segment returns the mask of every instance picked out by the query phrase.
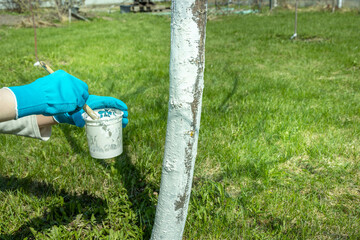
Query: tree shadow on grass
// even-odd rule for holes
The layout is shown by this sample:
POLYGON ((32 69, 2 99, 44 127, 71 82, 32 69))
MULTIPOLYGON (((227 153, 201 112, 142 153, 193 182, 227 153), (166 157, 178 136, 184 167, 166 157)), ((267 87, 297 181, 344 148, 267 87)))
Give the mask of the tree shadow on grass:
MULTIPOLYGON (((111 172, 116 174, 127 191, 132 210, 136 213, 139 227, 143 230, 143 239, 150 239, 152 228, 154 221, 156 209, 156 200, 158 193, 158 186, 154 183, 146 181, 147 174, 151 174, 150 168, 145 167, 140 163, 133 164, 127 150, 125 145, 124 151, 118 158, 117 156, 115 163, 108 163, 108 161, 99 159, 92 159, 107 170, 111 169, 111 172)), ((59 125, 59 126, 71 148, 73 152, 84 156, 89 154, 87 148, 86 150, 77 142, 79 142, 72 126, 64 124, 59 125)), ((153 109, 156 108, 166 112, 160 116, 166 116, 167 103, 163 104, 163 99, 159 97, 149 103, 149 108, 153 109)), ((143 129, 143 125, 149 125, 149 121, 160 121, 157 119, 152 119, 144 121, 137 120, 137 125, 133 125, 133 129, 143 129)), ((134 93, 123 96, 124 99, 141 94, 148 89, 145 87, 138 87, 134 93)), ((125 132, 123 132, 124 138, 128 137, 125 132)), ((131 128, 126 131, 131 132, 131 128)))
POLYGON ((234 96, 238 89, 239 81, 239 76, 236 75, 235 77, 234 75, 234 79, 232 91, 227 95, 221 103, 218 108, 218 110, 223 111, 224 111, 228 108, 228 104, 227 104, 230 99, 234 96))
POLYGON ((121 156, 117 157, 115 164, 110 166, 106 161, 98 159, 96 161, 101 165, 106 168, 111 168, 111 166, 116 169, 116 171, 122 182, 123 186, 127 189, 128 197, 133 206, 131 207, 137 216, 139 226, 143 232, 142 239, 149 239, 151 235, 152 228, 155 216, 156 207, 153 201, 152 197, 156 198, 157 192, 155 184, 146 181, 146 173, 142 173, 139 167, 132 163, 131 158, 125 150, 121 156))
MULTIPOLYGON (((107 161, 99 159, 92 159, 95 161, 106 169, 114 168, 123 185, 127 191, 129 200, 132 204, 132 208, 138 218, 138 223, 143 232, 143 239, 149 239, 151 235, 151 232, 155 216, 156 208, 153 202, 156 201, 158 190, 155 184, 149 183, 145 180, 148 173, 145 167, 138 166, 133 163, 125 147, 124 151, 116 160, 115 164, 109 164, 107 161), (141 169, 145 169, 145 171, 142 172, 141 169)), ((72 126, 66 125, 60 125, 60 128, 74 153, 84 156, 89 154, 87 149, 85 150, 80 144, 79 146, 77 138, 73 133, 72 126)))
POLYGON ((57 189, 51 184, 34 180, 30 178, 24 178, 20 179, 12 176, 0 176, 0 191, 5 192, 13 192, 15 193, 19 191, 23 193, 41 198, 52 196, 61 197, 60 203, 50 207, 41 217, 36 217, 24 224, 11 234, 0 234, 0 239, 14 239, 35 238, 31 231, 33 229, 40 232, 53 227, 53 226, 66 225, 70 224, 75 220, 77 215, 82 214, 81 220, 90 220, 93 215, 96 219, 95 223, 100 223, 107 215, 105 209, 107 209, 107 203, 102 199, 91 195, 86 192, 79 195, 68 193, 62 189, 57 189))

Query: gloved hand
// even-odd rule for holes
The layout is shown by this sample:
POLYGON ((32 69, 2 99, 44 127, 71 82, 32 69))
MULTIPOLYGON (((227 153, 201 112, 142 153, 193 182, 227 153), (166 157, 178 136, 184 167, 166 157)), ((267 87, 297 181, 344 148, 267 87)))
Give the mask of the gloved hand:
POLYGON ((50 116, 62 113, 73 112, 82 108, 86 101, 89 95, 88 92, 88 87, 86 83, 69 74, 62 70, 60 70, 37 80, 27 85, 10 87, 9 88, 14 94, 16 98, 17 111, 16 119, 29 115, 41 114, 50 116))
MULTIPOLYGON (((123 113, 122 125, 124 129, 128 123, 128 113, 126 104, 120 100, 112 97, 98 96, 94 95, 90 95, 86 103, 89 107, 93 109, 110 108, 115 108, 121 110, 123 113)), ((55 121, 59 123, 66 123, 78 126, 79 127, 83 127, 85 124, 84 118, 83 120, 82 115, 84 112, 84 110, 81 110, 77 112, 72 114, 70 113, 61 114, 54 116, 55 121)))

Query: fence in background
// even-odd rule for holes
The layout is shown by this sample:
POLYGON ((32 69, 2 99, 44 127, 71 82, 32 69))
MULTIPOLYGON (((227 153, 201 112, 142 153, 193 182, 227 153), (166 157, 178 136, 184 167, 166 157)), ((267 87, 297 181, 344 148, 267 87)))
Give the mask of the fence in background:
MULTIPOLYGON (((295 0, 208 0, 208 6, 225 6, 236 5, 240 7, 248 6, 251 7, 257 6, 260 7, 267 7, 271 4, 272 7, 291 7, 295 6, 295 0)), ((320 7, 324 8, 328 7, 332 7, 333 3, 338 8, 360 8, 360 0, 299 0, 299 7, 320 7)))
MULTIPOLYGON (((208 0, 208 6, 219 6, 217 7, 225 6, 236 5, 240 7, 269 7, 271 3, 271 7, 291 7, 295 5, 295 0, 208 0)), ((333 3, 339 8, 360 8, 360 0, 299 0, 299 7, 322 7, 324 8, 328 7, 332 7, 333 3)), ((109 5, 119 5, 127 3, 129 4, 134 1, 128 0, 84 0, 84 6, 88 6, 109 5)), ((37 0, 41 6, 46 7, 50 7, 54 6, 54 0, 47 1, 41 0, 37 0)), ((11 0, 0 0, 0 9, 7 9, 11 4, 11 0)), ((170 0, 152 0, 155 2, 170 2, 170 0)))
MULTIPOLYGON (((95 6, 111 5, 131 4, 133 1, 129 0, 83 0, 83 5, 86 6, 92 6, 97 7, 95 6)), ((38 2, 41 7, 54 7, 55 5, 54 0, 32 0, 38 2)), ((11 9, 12 4, 13 0, 0 0, 0 9, 11 9)), ((170 2, 170 0, 165 1, 163 0, 151 0, 154 2, 170 2)), ((28 0, 23 0, 23 2, 28 2, 28 0)))

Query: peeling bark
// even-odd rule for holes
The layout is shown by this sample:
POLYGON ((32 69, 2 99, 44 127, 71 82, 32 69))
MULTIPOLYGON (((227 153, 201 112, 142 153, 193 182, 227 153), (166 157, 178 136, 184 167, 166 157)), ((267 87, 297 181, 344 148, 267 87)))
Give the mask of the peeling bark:
POLYGON ((160 191, 154 226, 151 239, 181 239, 185 225, 190 195, 196 155, 200 124, 200 120, 203 88, 204 84, 205 48, 206 18, 207 4, 207 0, 172 0, 171 40, 170 71, 170 90, 167 129, 160 191))

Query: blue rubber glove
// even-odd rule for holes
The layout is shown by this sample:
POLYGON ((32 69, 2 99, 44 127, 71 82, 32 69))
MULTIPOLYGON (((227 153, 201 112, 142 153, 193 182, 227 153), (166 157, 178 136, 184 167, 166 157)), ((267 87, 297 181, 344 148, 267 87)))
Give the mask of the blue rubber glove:
POLYGON ((8 88, 15 94, 17 105, 16 118, 20 118, 28 115, 41 114, 50 116, 62 113, 73 112, 81 109, 85 103, 89 95, 88 92, 88 88, 87 84, 62 70, 60 70, 37 80, 27 85, 11 87, 8 88))
MULTIPOLYGON (((112 97, 90 95, 86 103, 89 107, 93 109, 110 108, 115 108, 121 110, 123 113, 122 125, 124 129, 128 123, 128 113, 126 104, 120 100, 112 97)), ((66 123, 78 126, 79 127, 83 127, 85 124, 84 118, 83 120, 82 115, 84 112, 84 110, 81 110, 77 112, 72 114, 71 113, 67 113, 54 116, 54 119, 59 123, 66 123)))

